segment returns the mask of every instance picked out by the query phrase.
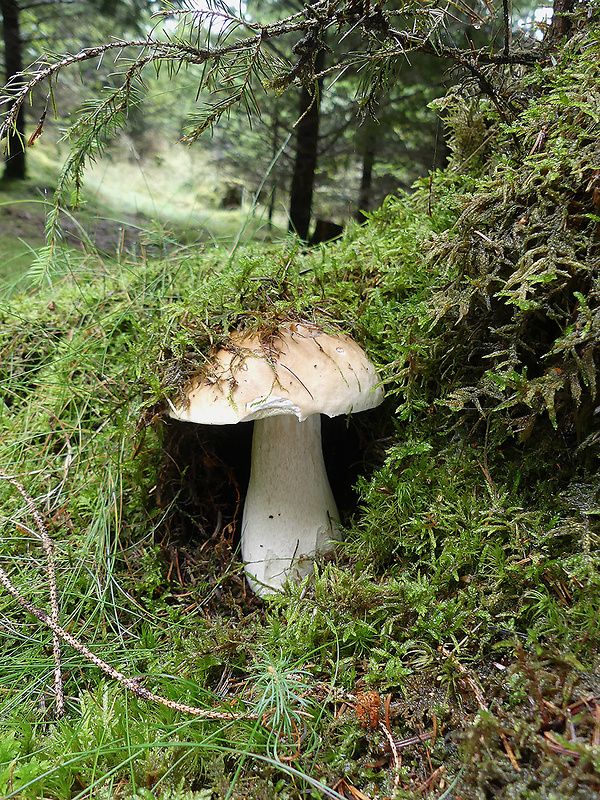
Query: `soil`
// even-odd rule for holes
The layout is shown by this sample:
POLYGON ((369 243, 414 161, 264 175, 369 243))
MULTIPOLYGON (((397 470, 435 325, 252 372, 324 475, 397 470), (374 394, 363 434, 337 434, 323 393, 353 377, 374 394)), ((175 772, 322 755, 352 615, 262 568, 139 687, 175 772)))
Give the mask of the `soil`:
MULTIPOLYGON (((133 249, 143 231, 145 220, 130 214, 124 220, 116 221, 95 217, 91 218, 86 214, 76 221, 64 214, 61 222, 65 241, 69 246, 78 247, 85 241, 86 235, 100 252, 107 255, 114 254, 117 249, 133 249)), ((33 203, 29 206, 23 202, 0 207, 0 235, 7 238, 11 236, 26 241, 34 247, 43 245, 46 219, 42 206, 33 203)))

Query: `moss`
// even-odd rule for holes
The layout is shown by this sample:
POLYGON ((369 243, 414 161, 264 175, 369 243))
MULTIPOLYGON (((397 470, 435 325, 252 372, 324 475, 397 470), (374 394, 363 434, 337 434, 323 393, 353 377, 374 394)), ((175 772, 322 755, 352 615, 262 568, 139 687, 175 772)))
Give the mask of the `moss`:
MULTIPOLYGON (((485 175, 474 187, 467 176, 461 214, 455 225, 437 238, 429 252, 431 268, 452 278, 434 298, 427 312, 430 320, 443 334, 438 337, 436 360, 439 376, 452 370, 452 381, 440 386, 440 400, 455 410, 467 409, 488 417, 497 426, 525 441, 539 421, 547 421, 574 445, 591 446, 596 440, 594 410, 597 393, 598 221, 597 174, 600 164, 597 137, 598 44, 594 37, 573 39, 563 53, 561 63, 542 67, 505 91, 520 95, 520 110, 507 125, 495 119, 488 127, 488 140, 501 157, 486 162, 485 175)), ((463 105, 455 99, 448 109, 455 132, 464 130, 468 122, 463 105)), ((470 150, 455 133, 453 170, 469 162, 470 150)), ((490 111, 480 103, 469 112, 482 120, 490 111)))

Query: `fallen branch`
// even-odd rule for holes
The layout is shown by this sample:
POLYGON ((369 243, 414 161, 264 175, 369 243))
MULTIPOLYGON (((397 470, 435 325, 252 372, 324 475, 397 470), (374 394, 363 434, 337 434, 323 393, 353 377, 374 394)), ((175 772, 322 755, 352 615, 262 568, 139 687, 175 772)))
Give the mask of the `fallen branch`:
POLYGON ((117 681, 136 696, 181 712, 208 719, 228 720, 245 719, 256 719, 257 715, 249 713, 217 712, 173 701, 147 690, 137 679, 128 677, 93 653, 89 648, 60 626, 58 619, 58 596, 56 586, 52 541, 48 534, 43 517, 35 505, 34 501, 19 481, 0 470, 0 478, 6 480, 16 487, 26 501, 35 521, 41 536, 47 560, 47 570, 50 589, 51 615, 39 609, 23 597, 11 581, 4 569, 0 566, 0 582, 20 606, 52 630, 55 667, 56 711, 58 717, 64 713, 64 699, 60 659, 60 639, 66 642, 103 672, 117 681))
MULTIPOLYGON (((43 548, 46 555, 47 570, 50 598, 51 618, 55 624, 59 624, 59 614, 58 595, 56 583, 55 567, 53 553, 53 543, 48 533, 43 516, 37 508, 33 499, 19 481, 0 470, 0 478, 7 481, 16 488, 25 500, 28 508, 34 520, 42 541, 43 548)), ((56 716, 61 717, 64 713, 64 697, 61 664, 60 641, 59 635, 54 632, 53 637, 54 679, 56 702, 56 716)))
POLYGON ((172 701, 148 690, 140 684, 138 679, 128 677, 93 653, 90 649, 61 627, 50 615, 28 602, 17 590, 2 567, 0 567, 0 582, 8 592, 19 604, 23 608, 52 630, 58 636, 68 643, 78 652, 102 671, 117 681, 136 696, 165 706, 172 709, 209 719, 231 720, 257 718, 256 714, 238 714, 230 712, 221 712, 213 711, 172 701))
POLYGON ((394 762, 394 773, 393 796, 395 796, 399 789, 401 778, 401 772, 400 772, 402 761, 392 735, 385 723, 381 720, 378 725, 383 732, 387 739, 391 750, 394 762))

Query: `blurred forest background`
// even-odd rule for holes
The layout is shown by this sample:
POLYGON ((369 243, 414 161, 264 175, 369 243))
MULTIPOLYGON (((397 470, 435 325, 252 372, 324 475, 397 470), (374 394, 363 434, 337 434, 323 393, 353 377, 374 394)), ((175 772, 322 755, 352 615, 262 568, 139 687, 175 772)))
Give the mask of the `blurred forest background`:
MULTIPOLYGON (((219 124, 189 145, 183 141, 212 97, 197 89, 203 67, 192 65, 145 75, 146 85, 128 111, 125 130, 108 142, 103 155, 88 167, 85 183, 85 211, 76 220, 63 220, 70 243, 90 237, 105 254, 170 233, 183 242, 229 239, 235 236, 273 238, 292 230, 311 244, 337 235, 350 220, 362 221, 387 195, 409 189, 416 179, 446 165, 449 153, 441 112, 434 102, 464 75, 453 61, 417 51, 390 66, 375 102, 357 102, 361 87, 370 79, 365 70, 347 69, 319 82, 319 104, 313 102, 312 87, 267 93, 258 85, 252 105, 234 104, 219 124)), ((45 207, 70 144, 63 136, 88 98, 106 92, 114 83, 115 62, 126 57, 119 50, 60 73, 49 103, 45 87, 33 93, 19 120, 26 148, 14 136, 0 186, 0 276, 14 276, 32 261, 30 248, 42 245, 45 207), (36 125, 44 117, 44 135, 37 138, 36 125)), ((2 0, 4 73, 7 81, 26 66, 116 39, 139 39, 160 27, 163 37, 177 36, 177 21, 160 16, 158 3, 128 0, 2 0)), ((445 39, 459 48, 501 42, 504 33, 498 25, 497 8, 481 3, 471 8, 459 1, 440 20, 445 39)), ((218 15, 205 18, 204 26, 219 35, 231 14, 268 22, 303 10, 302 2, 251 0, 238 9, 217 3, 209 4, 218 15)), ((525 48, 541 37, 551 10, 540 0, 512 3, 511 34, 525 48)), ((318 54, 324 65, 358 46, 351 33, 318 54)), ((302 45, 291 35, 272 43, 273 55, 294 59, 302 45)), ((206 12, 209 6, 183 3, 173 9, 206 12)), ((402 9, 402 3, 385 5, 402 9)))

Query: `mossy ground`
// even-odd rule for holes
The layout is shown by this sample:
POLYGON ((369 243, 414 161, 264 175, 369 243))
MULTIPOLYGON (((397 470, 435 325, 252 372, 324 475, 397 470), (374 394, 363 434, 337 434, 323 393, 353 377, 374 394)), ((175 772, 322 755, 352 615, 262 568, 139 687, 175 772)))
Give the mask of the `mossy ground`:
MULTIPOLYGON (((594 36, 573 41, 560 64, 540 69, 514 119, 500 121, 490 104, 474 110, 496 157, 477 165, 465 153, 482 152, 459 125, 465 99, 454 108, 455 159, 410 197, 389 199, 364 229, 351 229, 338 244, 307 252, 291 242, 278 247, 178 252, 167 260, 124 260, 117 266, 90 258, 74 273, 53 276, 54 286, 14 298, 1 309, 0 464, 23 483, 48 521, 55 542, 61 624, 118 669, 171 700, 241 715, 235 720, 201 720, 129 694, 73 649, 62 647, 67 709, 60 721, 53 718, 52 635, 3 592, 0 788, 4 796, 58 798, 299 798, 303 796, 550 800, 596 798, 600 790, 600 567, 597 466, 597 217, 595 193, 598 44, 594 36), (339 467, 346 541, 302 583, 264 601, 247 591, 237 551, 250 425, 234 444, 231 431, 212 433, 166 420, 163 407, 234 327, 273 330, 282 320, 303 318, 345 330, 362 343, 380 368, 389 393, 383 407, 328 430, 325 450, 339 467), (562 148, 566 130, 578 133, 581 148, 562 148), (545 126, 544 150, 539 146, 532 119, 545 126), (586 85, 586 101, 569 87, 586 85)), ((2 565, 33 605, 46 608, 48 595, 43 553, 25 503, 9 484, 2 482, 2 565)))

